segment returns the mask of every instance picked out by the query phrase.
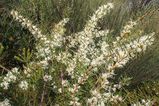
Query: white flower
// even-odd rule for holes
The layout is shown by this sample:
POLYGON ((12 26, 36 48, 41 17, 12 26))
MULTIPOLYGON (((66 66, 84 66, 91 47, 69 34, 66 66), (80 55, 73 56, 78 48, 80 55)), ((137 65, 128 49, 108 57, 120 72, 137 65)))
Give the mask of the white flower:
POLYGON ((62 89, 60 87, 58 90, 59 93, 62 93, 62 89))
POLYGON ((68 91, 72 93, 74 93, 75 92, 73 88, 69 88, 68 91))
POLYGON ((8 72, 8 73, 4 79, 5 80, 9 82, 15 82, 17 78, 16 77, 12 72, 8 72))
POLYGON ((48 82, 52 80, 52 76, 50 75, 44 75, 43 80, 46 82, 48 82))
POLYGON ((28 82, 26 81, 21 81, 19 85, 19 87, 23 90, 27 90, 28 88, 28 82))
POLYGON ((93 97, 89 99, 88 98, 87 103, 91 106, 97 106, 98 100, 96 97, 93 97))
POLYGON ((86 25, 85 30, 86 31, 91 30, 89 31, 93 31, 97 24, 97 21, 107 14, 110 10, 111 9, 113 8, 113 4, 111 3, 109 3, 100 7, 99 8, 96 12, 95 10, 95 12, 91 18, 86 25))
MULTIPOLYGON (((127 34, 131 33, 131 31, 133 28, 137 23, 136 21, 129 21, 127 25, 125 26, 124 27, 122 31, 120 36, 123 37, 127 34)), ((119 38, 118 37, 118 39, 119 39, 119 38)))
POLYGON ((68 80, 62 80, 62 84, 63 86, 67 86, 68 84, 68 80))
POLYGON ((75 97, 74 97, 72 101, 70 101, 70 105, 73 106, 81 106, 81 103, 77 102, 79 101, 79 98, 75 97))
POLYGON ((0 85, 3 89, 7 90, 9 86, 9 83, 7 81, 3 81, 0 85))
POLYGON ((14 67, 16 68, 14 68, 11 70, 13 73, 17 73, 18 75, 19 71, 18 73, 18 68, 14 67))
POLYGON ((152 106, 153 104, 154 103, 150 100, 148 100, 142 99, 142 100, 131 105, 134 106, 152 106))
POLYGON ((114 8, 114 7, 113 3, 107 3, 107 4, 110 8, 114 8))
POLYGON ((102 100, 99 104, 98 102, 98 106, 105 106, 105 104, 102 100))
POLYGON ((92 90, 94 91, 91 91, 92 95, 98 98, 99 100, 101 98, 101 94, 96 90, 92 90))
POLYGON ((16 82, 17 78, 15 74, 19 74, 18 70, 17 72, 18 69, 17 68, 13 68, 12 71, 8 72, 4 78, 3 77, 3 81, 0 85, 2 88, 6 90, 7 89, 8 89, 10 83, 12 83, 16 82))
POLYGON ((5 101, 0 102, 0 106, 11 106, 10 101, 7 99, 3 100, 5 101))
POLYGON ((31 74, 31 69, 29 68, 25 68, 24 73, 25 75, 26 73, 27 77, 30 77, 31 76, 30 72, 31 74))

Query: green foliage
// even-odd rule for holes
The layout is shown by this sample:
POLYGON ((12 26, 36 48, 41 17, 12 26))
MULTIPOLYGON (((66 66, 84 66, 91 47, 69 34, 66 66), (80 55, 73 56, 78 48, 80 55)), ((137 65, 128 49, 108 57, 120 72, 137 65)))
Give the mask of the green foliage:
POLYGON ((28 63, 29 63, 32 57, 32 55, 29 49, 28 50, 24 49, 23 48, 21 56, 20 54, 17 56, 15 56, 15 59, 22 62, 27 64, 28 63))
POLYGON ((2 53, 4 48, 2 44, 0 44, 0 56, 2 53))

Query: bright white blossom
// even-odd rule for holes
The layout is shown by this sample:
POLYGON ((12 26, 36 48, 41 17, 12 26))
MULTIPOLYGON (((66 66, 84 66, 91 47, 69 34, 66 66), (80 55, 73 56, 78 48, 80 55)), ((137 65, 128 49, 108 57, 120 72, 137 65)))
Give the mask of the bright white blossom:
MULTIPOLYGON (((109 30, 98 31, 96 28, 97 26, 98 21, 102 18, 107 14, 108 14, 113 7, 113 5, 112 3, 108 3, 108 4, 102 6, 96 11, 95 12, 90 19, 91 20, 88 20, 85 26, 84 30, 78 33, 74 34, 74 38, 70 39, 70 43, 69 47, 73 47, 77 45, 79 45, 79 49, 78 50, 75 54, 73 58, 73 60, 77 60, 81 62, 86 65, 92 64, 93 65, 94 65, 99 62, 103 63, 102 62, 104 61, 93 60, 94 57, 98 57, 99 50, 95 47, 94 41, 93 39, 97 37, 100 37, 107 36, 109 30)), ((67 71, 68 70, 73 76, 75 66, 76 66, 76 62, 71 60, 67 63, 69 63, 68 66, 70 66, 70 63, 73 67, 68 67, 67 71)), ((103 56, 99 57, 102 58, 102 57, 103 56)))
POLYGON ((7 81, 3 81, 0 85, 3 89, 7 90, 9 87, 9 83, 7 81))
POLYGON ((46 82, 48 82, 52 80, 52 76, 50 75, 44 75, 43 80, 46 82))
POLYGON ((24 70, 24 74, 28 76, 26 77, 30 77, 31 75, 31 69, 29 68, 25 68, 24 70))
POLYGON ((33 22, 29 20, 26 18, 25 18, 18 13, 18 11, 14 10, 13 10, 10 12, 13 17, 15 20, 20 22, 23 27, 27 27, 30 32, 34 35, 39 38, 43 37, 42 33, 41 32, 38 27, 32 24, 33 22))
POLYGON ((65 86, 63 87, 68 86, 68 80, 62 80, 62 85, 65 86))
POLYGON ((11 14, 16 21, 20 22, 23 27, 28 29, 36 39, 37 40, 39 40, 40 44, 36 47, 37 51, 38 49, 37 56, 41 58, 42 56, 43 60, 40 60, 37 64, 42 66, 43 70, 44 69, 48 68, 49 63, 48 62, 52 57, 52 55, 51 55, 54 51, 55 48, 54 47, 60 46, 62 45, 62 41, 64 40, 62 36, 65 32, 65 27, 64 29, 65 24, 70 20, 67 18, 66 18, 57 24, 53 30, 51 34, 53 36, 52 40, 50 40, 45 36, 47 35, 43 35, 40 29, 35 25, 33 25, 33 22, 22 16, 17 12, 17 11, 13 10, 12 9, 11 14))
POLYGON ((5 101, 0 102, 0 106, 11 106, 10 101, 7 99, 3 100, 5 101))
POLYGON ((3 81, 0 85, 0 87, 1 87, 6 90, 9 88, 10 83, 15 83, 17 79, 17 75, 19 74, 18 69, 19 68, 13 68, 10 72, 9 71, 3 79, 3 81))
MULTIPOLYGON (((129 21, 127 25, 125 26, 124 27, 120 35, 122 37, 123 37, 127 34, 130 34, 131 32, 131 31, 136 24, 137 26, 137 22, 135 21, 129 21)), ((119 39, 121 38, 117 39, 117 40, 121 40, 119 39)))
POLYGON ((142 99, 141 101, 133 104, 130 106, 152 106, 153 105, 153 101, 149 100, 142 99))
POLYGON ((79 103, 79 98, 75 97, 74 99, 73 97, 73 101, 70 101, 70 105, 73 106, 81 106, 81 103, 79 103))
POLYGON ((19 89, 20 88, 23 90, 27 90, 28 88, 28 82, 26 81, 21 81, 19 85, 19 89))
POLYGON ((62 89, 60 87, 58 90, 59 93, 62 93, 62 89))
POLYGON ((67 22, 68 24, 69 19, 67 18, 65 18, 57 24, 55 26, 53 29, 53 32, 52 30, 51 35, 53 35, 53 41, 52 42, 55 47, 61 47, 63 42, 65 39, 63 36, 66 30, 64 27, 67 22))

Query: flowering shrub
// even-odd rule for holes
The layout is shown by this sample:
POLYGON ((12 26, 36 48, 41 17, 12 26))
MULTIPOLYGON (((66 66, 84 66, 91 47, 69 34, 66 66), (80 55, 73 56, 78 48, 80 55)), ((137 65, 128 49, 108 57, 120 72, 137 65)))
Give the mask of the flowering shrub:
MULTIPOLYGON (((0 84, 2 95, 11 100, 14 105, 33 105, 46 106, 44 105, 67 106, 69 105, 74 106, 103 106, 112 105, 125 102, 124 98, 121 94, 122 87, 128 84, 121 82, 123 81, 115 82, 111 81, 115 76, 115 69, 119 68, 123 68, 131 59, 135 58, 138 54, 142 52, 144 53, 148 47, 153 44, 154 38, 155 33, 154 32, 140 36, 140 34, 137 39, 132 35, 134 27, 137 26, 139 20, 135 21, 129 21, 123 28, 120 34, 112 42, 108 42, 109 36, 113 34, 109 29, 101 30, 98 26, 98 21, 111 12, 114 7, 112 3, 108 3, 108 4, 101 6, 90 18, 86 23, 83 30, 79 32, 68 35, 67 36, 65 26, 69 21, 68 17, 64 19, 57 24, 56 24, 54 28, 50 34, 43 34, 37 25, 33 25, 33 22, 19 14, 17 10, 12 10, 10 13, 15 21, 19 22, 23 28, 29 30, 31 34, 35 37, 36 41, 36 52, 34 53, 26 52, 24 56, 20 56, 16 58, 23 59, 26 63, 22 69, 14 68, 5 75, 1 77, 1 84, 0 84), (37 55, 34 58, 33 55, 37 55)), ((10 105, 7 101, 8 105, 6 106, 10 105)))

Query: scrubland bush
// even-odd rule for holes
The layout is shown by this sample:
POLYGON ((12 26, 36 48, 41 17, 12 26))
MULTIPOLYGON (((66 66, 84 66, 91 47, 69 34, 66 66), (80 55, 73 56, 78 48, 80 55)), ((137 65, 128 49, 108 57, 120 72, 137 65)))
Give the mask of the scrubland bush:
MULTIPOLYGON (((132 78, 122 74, 116 75, 118 70, 124 70, 126 65, 131 63, 132 61, 141 57, 141 54, 145 54, 156 44, 155 38, 157 38, 155 30, 149 30, 145 31, 146 28, 141 26, 143 19, 149 15, 153 15, 154 11, 148 12, 140 17, 129 19, 129 21, 122 23, 124 15, 120 17, 120 22, 110 19, 115 15, 111 12, 118 7, 112 3, 107 3, 102 5, 93 13, 88 14, 90 18, 84 18, 79 21, 75 20, 76 24, 71 23, 76 19, 81 16, 77 15, 76 18, 68 17, 69 16, 65 10, 72 6, 76 6, 74 1, 70 2, 75 4, 73 5, 68 3, 66 7, 62 8, 63 15, 60 19, 55 16, 57 19, 51 18, 59 22, 53 23, 52 28, 48 28, 51 17, 47 17, 47 13, 45 13, 45 8, 33 11, 32 10, 26 10, 34 13, 21 15, 21 11, 23 14, 25 10, 18 10, 12 9, 9 13, 13 19, 11 24, 16 23, 21 29, 22 36, 25 35, 31 36, 34 41, 31 46, 35 46, 34 48, 28 47, 20 50, 21 53, 15 55, 13 58, 22 63, 22 66, 15 67, 10 70, 2 66, 4 73, 2 72, 0 79, 0 90, 1 100, 0 105, 5 106, 63 106, 115 106, 122 106, 126 105, 139 106, 149 106, 157 104, 158 91, 156 85, 159 83, 150 83, 152 88, 156 88, 153 91, 149 89, 149 85, 144 85, 135 90, 129 89, 132 78), (36 20, 34 20, 34 16, 31 18, 26 18, 36 13, 36 20), (104 25, 100 26, 102 22, 105 24, 109 22, 115 22, 107 25, 109 26, 104 25), (42 11, 43 14, 37 13, 42 11), (87 22, 83 21, 87 19, 87 22), (70 29, 69 26, 73 26, 70 29), (82 21, 82 23, 78 23, 82 21)), ((38 3, 50 4, 41 0, 38 2, 36 0, 31 4, 38 3)), ((0 53, 3 52, 4 47, 0 45, 0 53)), ((24 4, 28 2, 30 1, 23 1, 24 4)), ((61 8, 57 7, 57 11, 61 8)), ((114 13, 118 13, 117 9, 114 13)), ((69 12, 72 13, 71 9, 69 12)), ((64 0, 65 3, 68 2, 64 0)))

